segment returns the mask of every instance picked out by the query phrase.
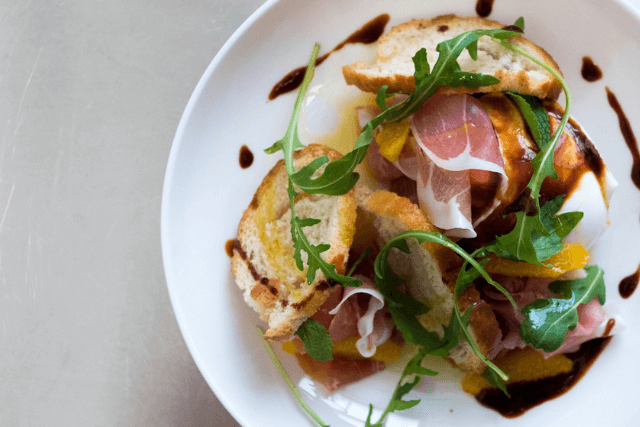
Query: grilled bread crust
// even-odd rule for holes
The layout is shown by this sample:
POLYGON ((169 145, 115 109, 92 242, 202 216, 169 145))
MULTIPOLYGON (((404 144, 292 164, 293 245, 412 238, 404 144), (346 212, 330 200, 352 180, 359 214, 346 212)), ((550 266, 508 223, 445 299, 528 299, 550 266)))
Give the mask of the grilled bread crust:
MULTIPOLYGON (((331 284, 319 269, 316 274, 315 279, 310 285, 306 282, 306 252, 301 253, 305 264, 305 270, 300 272, 295 263, 290 219, 291 213, 287 190, 288 180, 284 160, 280 160, 265 177, 241 219, 232 257, 232 270, 246 302, 270 325, 264 336, 272 340, 288 340, 304 320, 314 314, 331 293, 331 284)), ((295 213, 301 218, 319 218, 321 223, 303 228, 307 238, 313 246, 322 243, 330 244, 330 249, 321 254, 324 260, 335 265, 338 273, 344 274, 350 248, 354 234, 357 207, 353 190, 340 196, 300 194, 295 201, 295 213)), ((318 157, 327 156, 331 161, 342 157, 338 152, 322 145, 310 145, 293 153, 297 170, 318 157)))
MULTIPOLYGON (((394 27, 378 40, 376 61, 371 65, 359 62, 343 67, 343 75, 348 84, 355 85, 364 91, 376 93, 382 85, 388 85, 387 93, 397 92, 412 93, 415 88, 413 56, 422 47, 426 48, 429 63, 432 68, 439 55, 435 48, 439 43, 470 30, 504 28, 502 23, 478 17, 461 17, 451 14, 428 19, 415 19, 394 27)), ((501 46, 485 36, 479 39, 477 60, 473 60, 466 49, 457 59, 462 71, 472 71, 492 75, 500 79, 500 83, 475 89, 462 87, 456 88, 445 86, 439 89, 439 93, 481 93, 507 90, 539 97, 556 99, 561 92, 561 85, 551 74, 532 61, 501 46)), ((518 36, 508 40, 535 57, 544 61, 560 73, 558 65, 545 50, 522 36, 518 36)))
MULTIPOLYGON (((411 238, 406 240, 410 249, 409 255, 394 248, 390 253, 388 260, 395 273, 400 277, 412 296, 430 307, 430 311, 420 317, 420 321, 427 330, 443 333, 442 325, 448 325, 453 307, 453 291, 458 271, 461 265, 460 258, 451 250, 436 243, 427 243, 419 244, 417 240, 411 238)), ((440 231, 431 224, 420 208, 407 199, 389 191, 382 190, 374 192, 363 186, 357 186, 356 195, 358 202, 358 223, 359 233, 363 231, 369 235, 373 235, 377 246, 381 247, 400 233, 411 230, 440 231)), ((478 291, 472 286, 459 297, 458 302, 462 311, 474 304, 470 320, 470 330, 483 353, 487 354, 501 336, 501 332, 496 318, 488 304, 480 299, 478 291)), ((459 367, 467 372, 482 373, 485 365, 477 356, 467 342, 461 339, 457 347, 451 350, 449 358, 459 367)))

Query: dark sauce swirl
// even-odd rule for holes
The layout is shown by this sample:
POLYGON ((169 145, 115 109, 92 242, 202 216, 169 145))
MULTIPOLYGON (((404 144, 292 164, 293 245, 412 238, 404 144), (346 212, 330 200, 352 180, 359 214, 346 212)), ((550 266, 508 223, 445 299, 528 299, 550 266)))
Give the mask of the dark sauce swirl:
POLYGON ((573 387, 585 374, 597 358, 610 342, 611 337, 605 337, 591 340, 582 344, 576 352, 564 354, 572 361, 572 369, 567 373, 557 375, 539 380, 514 383, 506 386, 511 398, 507 397, 501 390, 493 388, 484 390, 476 396, 476 400, 484 406, 495 410, 505 417, 510 418, 518 417, 533 407, 562 395, 573 387))
POLYGON ((633 163, 631 173, 631 179, 635 186, 640 190, 640 154, 637 141, 632 129, 629 121, 615 95, 607 86, 606 88, 607 98, 610 105, 618 117, 619 125, 621 131, 626 144, 632 155, 633 163))
POLYGON ((591 58, 585 55, 582 59, 581 75, 584 79, 589 82, 594 82, 600 80, 602 77, 602 72, 599 67, 595 64, 591 58))
MULTIPOLYGON (((365 24, 358 30, 353 33, 329 52, 317 58, 315 65, 318 66, 328 58, 332 53, 341 49, 348 44, 355 44, 359 43, 366 44, 370 44, 376 42, 383 33, 386 26, 390 18, 389 14, 382 14, 365 24)), ((301 84, 304 78, 306 67, 299 67, 286 74, 272 89, 267 99, 272 100, 283 94, 296 90, 301 84)))
POLYGON ((636 272, 622 279, 619 285, 619 292, 621 296, 626 299, 630 297, 634 292, 637 288, 640 281, 640 265, 636 272))
POLYGON ((478 16, 484 18, 488 17, 491 14, 494 1, 495 0, 477 0, 476 7, 475 9, 478 16))

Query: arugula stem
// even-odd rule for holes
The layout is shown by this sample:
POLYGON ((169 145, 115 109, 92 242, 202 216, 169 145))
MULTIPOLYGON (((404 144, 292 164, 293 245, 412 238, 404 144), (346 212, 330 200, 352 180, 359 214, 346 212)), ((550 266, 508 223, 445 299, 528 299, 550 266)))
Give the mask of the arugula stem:
MULTIPOLYGON (((569 113, 571 106, 571 96, 570 91, 566 83, 561 74, 557 72, 554 68, 550 66, 545 62, 533 56, 517 46, 504 40, 492 38, 493 41, 508 49, 525 57, 543 68, 559 81, 562 87, 565 97, 565 109, 559 125, 553 135, 551 141, 547 144, 552 147, 546 147, 542 149, 545 153, 543 159, 549 156, 553 156, 555 150, 555 146, 563 131, 569 118, 569 113)), ((532 189, 532 193, 537 197, 540 191, 541 183, 535 183, 532 189)), ((530 182, 528 186, 532 186, 530 182)))
MULTIPOLYGON (((480 359, 504 381, 509 379, 508 375, 494 364, 484 355, 471 335, 463 321, 463 317, 458 302, 458 298, 461 292, 460 279, 460 275, 465 272, 468 264, 471 264, 483 277, 489 283, 505 295, 514 308, 517 309, 518 307, 509 292, 496 282, 491 279, 486 271, 474 258, 484 255, 484 248, 480 248, 469 255, 465 253, 465 261, 462 266, 454 290, 454 309, 455 315, 461 327, 462 332, 466 340, 480 359)), ((470 310, 474 307, 467 308, 470 310)))
MULTIPOLYGON (((508 381, 509 376, 486 357, 479 348, 473 337, 472 337, 465 324, 458 302, 458 297, 460 293, 459 279, 454 289, 454 313, 461 327, 460 328, 466 340, 483 363, 493 371, 504 381, 508 381)), ((465 271, 468 264, 466 259, 461 269, 461 273, 465 271)), ((513 301, 511 296, 508 292, 507 294, 511 302, 513 301)), ((467 309, 470 310, 474 307, 472 306, 467 309)), ((482 270, 477 271, 485 271, 480 267, 482 270)))
MULTIPOLYGON (((285 151, 285 155, 290 158, 285 163, 285 167, 288 175, 291 176, 296 173, 295 166, 293 159, 293 153, 297 147, 296 143, 299 114, 293 114, 288 128, 284 138, 283 139, 284 143, 289 145, 289 149, 285 151)), ((321 46, 317 43, 314 46, 307 68, 294 105, 294 111, 300 111, 309 85, 314 75, 316 60, 321 46)))
POLYGON ((264 338, 264 330, 258 325, 257 331, 268 354, 294 395, 297 401, 312 419, 322 427, 330 427, 329 425, 323 422, 320 418, 306 403, 303 399, 294 383, 293 383, 268 342, 264 338))
MULTIPOLYGON (((461 284, 461 276, 466 273, 467 266, 470 265, 489 283, 502 293, 504 294, 514 308, 519 308, 507 290, 492 279, 480 263, 474 258, 483 256, 487 253, 484 248, 479 248, 470 255, 462 248, 441 233, 419 230, 412 230, 401 233, 388 242, 380 252, 376 261, 376 281, 380 280, 385 281, 385 270, 382 266, 386 261, 391 248, 396 246, 398 242, 410 237, 415 238, 421 243, 426 242, 431 242, 439 244, 448 248, 454 251, 465 260, 458 276, 454 290, 454 315, 460 327, 461 332, 478 357, 498 375, 503 381, 507 381, 509 377, 483 354, 468 330, 466 322, 458 304, 458 297, 471 283, 461 284)), ((386 298, 389 294, 389 289, 384 289, 383 294, 386 298)), ((382 291, 379 283, 377 288, 382 291)), ((388 284, 382 284, 386 288, 388 284)))
MULTIPOLYGON (((399 395, 400 389, 404 381, 407 376, 403 374, 398 381, 394 390, 391 398, 388 404, 376 423, 371 426, 373 427, 382 426, 382 423, 388 414, 394 412, 394 403, 401 398, 397 395, 399 395)), ((415 381, 413 388, 417 386, 422 382, 422 377, 419 375, 415 381)))

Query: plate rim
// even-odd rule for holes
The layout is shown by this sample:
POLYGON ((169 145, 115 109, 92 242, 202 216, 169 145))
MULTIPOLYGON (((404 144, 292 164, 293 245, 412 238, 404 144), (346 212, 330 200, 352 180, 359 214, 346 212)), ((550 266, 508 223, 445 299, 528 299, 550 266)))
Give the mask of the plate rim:
POLYGON ((203 93, 205 87, 222 61, 237 42, 252 26, 258 20, 281 0, 267 0, 246 19, 233 33, 226 41, 208 65, 192 92, 179 121, 171 146, 163 181, 160 226, 161 248, 165 280, 173 312, 182 336, 191 356, 205 381, 212 390, 216 397, 237 422, 244 426, 248 426, 248 420, 239 412, 216 382, 210 379, 206 366, 189 331, 175 291, 170 284, 170 280, 174 275, 169 260, 171 256, 169 252, 169 225, 170 195, 175 174, 176 160, 181 147, 186 127, 203 93))
MULTIPOLYGON (((213 58, 198 81, 191 94, 179 121, 171 146, 164 175, 161 204, 160 233, 162 258, 166 284, 173 312, 186 345, 195 363, 206 382, 217 398, 238 423, 244 426, 249 426, 248 421, 231 401, 217 383, 213 381, 204 361, 190 333, 183 314, 182 309, 178 303, 178 297, 175 290, 170 283, 175 283, 173 267, 171 263, 169 228, 169 216, 171 194, 174 190, 172 186, 176 172, 176 160, 183 144, 184 134, 190 120, 207 84, 220 64, 242 36, 246 34, 259 19, 272 8, 285 0, 266 0, 233 32, 213 58)), ((640 23, 640 0, 638 7, 629 0, 608 0, 613 4, 617 4, 640 23)))

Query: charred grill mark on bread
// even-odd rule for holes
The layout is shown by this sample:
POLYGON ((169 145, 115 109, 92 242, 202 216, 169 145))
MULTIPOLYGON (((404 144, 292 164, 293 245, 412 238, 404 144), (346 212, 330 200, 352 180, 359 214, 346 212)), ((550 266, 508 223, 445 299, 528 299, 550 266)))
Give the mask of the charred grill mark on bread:
MULTIPOLYGON (((301 323, 316 312, 331 292, 331 284, 319 270, 313 283, 306 284, 306 271, 299 271, 292 256, 294 252, 290 224, 290 204, 287 192, 288 182, 284 161, 280 160, 266 175, 251 201, 240 222, 232 260, 232 268, 245 300, 270 326, 264 336, 269 339, 281 340, 290 338, 301 323)), ((344 273, 355 228, 356 203, 353 190, 344 195, 336 196, 302 194, 295 199, 296 212, 298 216, 322 219, 319 224, 305 228, 305 234, 312 244, 328 243, 331 249, 321 254, 326 261, 335 265, 338 273, 344 273)), ((310 145, 293 153, 297 170, 318 157, 327 156, 331 161, 340 158, 340 153, 325 146, 310 145)))

